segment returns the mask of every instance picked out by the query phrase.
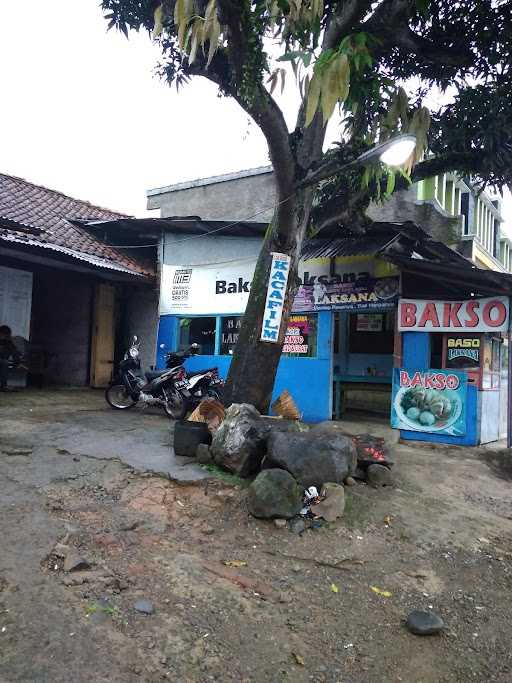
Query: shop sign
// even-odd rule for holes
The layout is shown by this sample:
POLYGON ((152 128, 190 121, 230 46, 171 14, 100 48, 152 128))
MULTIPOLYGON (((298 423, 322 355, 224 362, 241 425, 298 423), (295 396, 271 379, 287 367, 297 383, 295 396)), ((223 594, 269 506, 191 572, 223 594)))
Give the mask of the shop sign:
POLYGON ((480 332, 492 332, 507 331, 509 322, 509 307, 508 298, 499 296, 491 298, 474 299, 467 301, 412 300, 400 299, 399 306, 399 318, 398 323, 400 331, 451 332, 457 331, 480 332))
POLYGON ((446 364, 448 368, 463 367, 479 367, 480 361, 481 337, 452 336, 447 338, 446 347, 446 364))
POLYGON ((393 310, 397 306, 399 287, 399 277, 380 278, 381 279, 369 278, 344 283, 335 282, 327 283, 319 281, 312 286, 306 285, 301 285, 294 301, 293 311, 310 311, 331 310, 352 311, 356 312, 378 310, 393 310))
POLYGON ((265 306, 263 317, 260 340, 273 343, 279 343, 279 334, 286 292, 290 263, 290 257, 287 255, 273 252, 265 306))
POLYGON ((421 432, 443 434, 453 436, 464 436, 466 431, 467 375, 460 371, 431 369, 423 371, 413 371, 395 368, 393 378, 393 390, 391 414, 391 426, 397 429, 421 432))
POLYGON ((285 334, 285 338, 283 348, 283 353, 287 353, 305 356, 311 355, 311 341, 310 337, 314 336, 317 331, 311 316, 305 315, 292 315, 289 319, 288 326, 285 334))

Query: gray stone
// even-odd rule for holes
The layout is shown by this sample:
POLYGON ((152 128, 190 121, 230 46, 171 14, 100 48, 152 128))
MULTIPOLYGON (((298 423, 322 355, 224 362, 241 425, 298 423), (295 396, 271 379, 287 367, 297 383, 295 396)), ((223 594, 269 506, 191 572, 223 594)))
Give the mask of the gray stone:
POLYGON ((150 615, 154 613, 154 607, 151 601, 144 599, 139 599, 134 604, 134 609, 138 612, 143 614, 150 615))
POLYGON ((328 482, 322 487, 321 494, 325 498, 317 504, 311 506, 311 512, 317 517, 321 517, 328 522, 333 522, 343 515, 345 507, 345 491, 343 486, 338 484, 328 482))
POLYGON ((62 558, 64 558, 69 554, 70 550, 71 550, 69 546, 62 543, 57 543, 54 548, 53 550, 53 554, 57 557, 62 558))
POLYGON ((274 525, 278 528, 285 528, 287 525, 287 519, 277 518, 275 519, 274 520, 274 525))
POLYGON ((249 476, 259 470, 265 451, 268 428, 263 422, 258 411, 252 406, 248 404, 233 404, 226 411, 225 418, 214 436, 210 450, 215 463, 231 472, 243 477, 249 476))
POLYGON ((355 471, 356 463, 356 450, 352 440, 343 435, 337 435, 325 434, 313 430, 303 434, 271 432, 268 441, 268 453, 266 459, 271 466, 284 469, 291 473, 304 488, 314 485, 320 488, 326 482, 343 483, 344 479, 355 471))
POLYGON ((291 520, 289 524, 291 533, 292 532, 298 535, 302 534, 305 530, 306 529, 306 525, 305 521, 301 518, 296 518, 292 520, 291 520))
POLYGON ((98 625, 104 623, 109 620, 109 614, 102 609, 100 609, 90 614, 89 618, 89 622, 98 625))
POLYGON ((302 507, 302 489, 289 473, 280 469, 268 469, 260 473, 252 483, 248 491, 248 507, 251 514, 259 518, 283 518, 288 519, 294 517, 302 507))
POLYGON ((390 470, 386 467, 382 465, 378 464, 373 464, 368 467, 366 474, 367 480, 370 485, 376 488, 387 486, 392 486, 393 482, 393 478, 390 470))
POLYGON ((64 571, 69 572, 79 571, 88 569, 90 566, 89 562, 88 562, 75 551, 70 551, 66 556, 64 562, 64 571))
POLYGON ((203 464, 212 464, 213 460, 209 445, 207 444, 198 444, 196 452, 196 458, 198 463, 203 464))
POLYGON ((352 476, 348 476, 344 481, 345 486, 350 487, 355 486, 357 483, 355 479, 352 476))
POLYGON ((415 610, 409 614, 406 623, 407 628, 414 634, 419 635, 432 635, 437 633, 444 629, 445 626, 443 621, 436 613, 429 611, 423 611, 415 610))

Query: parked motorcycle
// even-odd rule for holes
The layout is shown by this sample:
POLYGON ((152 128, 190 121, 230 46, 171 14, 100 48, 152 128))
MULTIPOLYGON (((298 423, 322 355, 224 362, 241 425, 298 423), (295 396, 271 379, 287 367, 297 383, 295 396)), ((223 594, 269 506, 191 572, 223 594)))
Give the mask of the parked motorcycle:
POLYGON ((185 416, 188 406, 185 393, 188 382, 183 364, 173 366, 163 371, 142 374, 139 353, 140 344, 138 338, 134 336, 131 345, 119 365, 119 371, 118 375, 107 389, 105 395, 106 401, 113 409, 126 410, 138 404, 149 405, 156 405, 162 407, 170 418, 178 420, 185 416))
MULTIPOLYGON (((212 398, 221 401, 224 387, 224 382, 219 376, 217 367, 202 369, 190 372, 186 372, 186 377, 187 383, 186 387, 180 389, 189 407, 194 409, 204 398, 212 398)), ((171 352, 166 354, 166 366, 168 369, 182 366, 186 359, 200 352, 199 344, 192 344, 189 350, 185 352, 171 352)))

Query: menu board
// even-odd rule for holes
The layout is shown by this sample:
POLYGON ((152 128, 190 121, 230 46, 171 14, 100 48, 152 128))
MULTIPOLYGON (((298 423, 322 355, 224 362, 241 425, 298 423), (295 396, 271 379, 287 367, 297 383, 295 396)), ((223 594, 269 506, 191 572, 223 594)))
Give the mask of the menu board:
POLYGON ((32 302, 32 290, 33 276, 31 272, 0 266, 0 325, 8 325, 11 329, 13 336, 19 336, 28 340, 30 335, 31 306, 32 302))

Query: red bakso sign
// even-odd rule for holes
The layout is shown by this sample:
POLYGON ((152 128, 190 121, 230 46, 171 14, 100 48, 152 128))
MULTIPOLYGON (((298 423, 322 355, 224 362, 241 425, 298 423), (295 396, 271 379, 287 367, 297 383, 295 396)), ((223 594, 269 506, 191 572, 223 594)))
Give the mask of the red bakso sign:
POLYGON ((467 301, 444 301, 399 299, 398 326, 400 331, 449 332, 459 331, 482 332, 500 332, 508 330, 509 320, 509 308, 508 297, 498 297, 474 299, 467 301))

